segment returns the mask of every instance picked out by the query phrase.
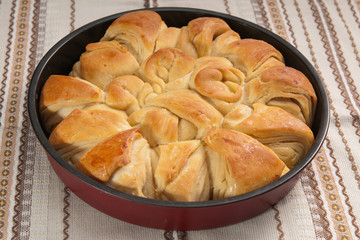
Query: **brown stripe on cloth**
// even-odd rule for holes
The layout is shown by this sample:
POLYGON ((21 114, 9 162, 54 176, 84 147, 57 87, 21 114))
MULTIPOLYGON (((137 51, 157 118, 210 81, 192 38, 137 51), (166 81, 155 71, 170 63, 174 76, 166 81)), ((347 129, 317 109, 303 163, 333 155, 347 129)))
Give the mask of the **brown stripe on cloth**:
MULTIPOLYGON (((2 166, 0 167, 2 175, 1 178, 0 215, 0 235, 6 239, 9 233, 4 231, 9 227, 11 221, 8 221, 13 213, 13 226, 24 219, 24 227, 27 228, 26 223, 28 223, 27 215, 32 201, 28 202, 29 199, 23 199, 23 195, 18 193, 23 191, 18 183, 25 180, 26 176, 23 174, 24 160, 23 156, 24 152, 24 147, 23 143, 26 132, 27 123, 21 121, 22 118, 26 119, 25 115, 26 103, 26 98, 24 104, 22 95, 24 84, 24 79, 28 79, 29 75, 26 76, 25 64, 29 50, 31 55, 32 49, 28 45, 30 26, 30 12, 31 6, 27 0, 19 2, 15 1, 12 2, 10 16, 7 50, 6 56, 13 60, 6 62, 3 84, 7 87, 3 89, 8 92, 6 102, 8 103, 4 112, 4 131, 1 136, 2 140, 5 144, 1 146, 1 152, 4 156, 2 166), (18 184, 15 187, 15 206, 12 211, 10 208, 12 200, 9 193, 14 184, 18 184), (16 208, 18 201, 26 201, 26 207, 20 210, 16 208), (13 182, 13 169, 17 169, 18 173, 16 177, 16 182, 13 182), (16 157, 19 150, 19 158, 16 157)), ((28 64, 31 66, 31 56, 28 64)), ((28 232, 26 231, 23 234, 25 237, 28 232)), ((24 189, 29 190, 27 185, 24 189)))
POLYGON ((144 6, 145 8, 149 8, 150 6, 150 0, 144 0, 144 6))
MULTIPOLYGON (((330 64, 330 66, 333 71, 334 79, 338 83, 338 87, 341 92, 341 94, 344 98, 344 103, 346 104, 347 108, 352 116, 358 116, 352 105, 348 94, 346 91, 344 84, 342 80, 340 71, 336 64, 335 57, 331 49, 330 45, 330 41, 327 37, 325 27, 321 20, 320 14, 316 7, 315 3, 312 1, 310 1, 311 9, 315 18, 321 39, 323 43, 323 46, 326 50, 326 55, 328 56, 328 60, 330 64)), ((341 137, 342 141, 345 145, 345 149, 348 155, 348 159, 352 165, 352 169, 354 173, 354 177, 358 183, 358 187, 360 190, 360 179, 358 170, 356 166, 354 158, 351 150, 347 143, 347 141, 343 132, 342 129, 338 114, 335 110, 335 107, 332 105, 330 106, 336 121, 335 124, 338 129, 338 132, 341 137)), ((328 94, 330 96, 329 91, 328 94)))
POLYGON ((71 0, 71 4, 70 7, 71 5, 70 21, 71 32, 75 30, 75 25, 74 27, 75 21, 75 0, 71 0))
POLYGON ((311 211, 312 219, 314 225, 314 229, 317 239, 332 239, 332 235, 329 230, 329 222, 327 219, 327 215, 324 209, 324 203, 320 196, 319 186, 315 179, 315 173, 312 168, 315 163, 311 163, 308 167, 304 169, 302 176, 300 178, 303 189, 307 199, 310 211, 311 211))
POLYGON ((290 32, 290 36, 289 36, 288 37, 288 41, 290 41, 290 38, 291 36, 291 42, 295 45, 297 45, 296 40, 294 34, 293 28, 291 24, 290 23, 289 17, 287 13, 286 8, 285 8, 283 0, 279 0, 281 5, 282 10, 283 8, 283 12, 285 19, 286 24, 288 27, 288 31, 290 32))
MULTIPOLYGON (((339 169, 336 158, 335 158, 333 153, 333 149, 328 138, 326 140, 326 146, 330 151, 329 155, 333 160, 333 166, 336 170, 335 173, 339 180, 337 184, 333 184, 331 182, 335 183, 335 180, 329 181, 332 176, 324 174, 321 179, 322 181, 327 182, 326 187, 328 191, 327 198, 329 206, 331 206, 334 212, 330 212, 333 214, 333 220, 336 224, 337 234, 338 239, 349 239, 351 236, 351 232, 349 228, 348 222, 344 220, 346 220, 345 210, 341 204, 339 204, 339 198, 333 192, 334 188, 337 188, 338 184, 341 188, 341 192, 345 198, 345 202, 348 208, 348 213, 352 218, 351 222, 355 230, 355 234, 360 240, 359 228, 356 223, 357 219, 353 213, 353 209, 349 201, 349 197, 341 175, 339 169)), ((321 155, 326 155, 323 152, 317 159, 321 164, 321 170, 330 166, 326 166, 328 162, 323 159, 321 155)))
MULTIPOLYGON (((20 153, 17 167, 18 173, 16 177, 15 198, 12 233, 13 232, 12 239, 18 239, 21 237, 19 236, 28 238, 30 234, 30 223, 32 194, 32 190, 35 159, 35 154, 36 146, 35 148, 36 137, 32 134, 27 110, 27 89, 25 92, 22 115, 24 116, 21 125, 20 148, 19 146, 20 153)), ((28 88, 32 74, 35 69, 37 48, 42 44, 38 44, 39 34, 39 24, 40 2, 35 0, 33 6, 26 1, 22 1, 20 16, 23 17, 30 15, 30 9, 33 8, 33 16, 30 24, 30 19, 24 19, 20 18, 20 21, 27 26, 20 26, 20 29, 30 32, 30 27, 31 25, 31 39, 29 49, 29 56, 26 80, 26 88, 28 88)))
MULTIPOLYGON (((354 5, 353 5, 351 0, 348 0, 347 2, 350 7, 350 9, 354 18, 356 23, 357 23, 359 28, 360 28, 360 21, 357 15, 354 5)), ((357 1, 357 7, 359 13, 360 11, 360 0, 357 1)))
MULTIPOLYGON (((345 188, 343 184, 341 175, 339 173, 335 158, 331 154, 333 151, 330 145, 330 142, 326 138, 327 144, 327 148, 330 149, 330 154, 333 158, 333 165, 336 169, 336 175, 339 179, 337 183, 334 177, 331 173, 331 167, 329 163, 326 158, 325 152, 323 150, 319 153, 315 159, 316 165, 317 170, 322 187, 322 188, 325 193, 325 200, 327 204, 331 209, 329 216, 331 219, 336 230, 336 239, 348 239, 351 235, 350 229, 348 224, 347 224, 345 212, 344 208, 340 200, 338 185, 342 187, 342 193, 344 194, 345 188)), ((345 196, 348 198, 345 192, 345 196)))
MULTIPOLYGON (((11 40, 13 37, 13 30, 14 32, 13 26, 14 22, 15 6, 16 8, 15 4, 13 4, 11 9, 10 18, 9 29, 7 42, 5 56, 6 56, 4 61, 5 63, 2 76, 3 78, 1 82, 0 95, 0 110, 3 109, 4 98, 6 86, 7 79, 7 75, 9 71, 9 67, 10 63, 9 63, 11 48, 11 40)), ((0 117, 2 116, 2 112, 0 112, 0 117)), ((0 126, 4 123, 0 122, 0 126)))
MULTIPOLYGON (((360 67, 360 57, 358 49, 358 45, 357 47, 355 40, 354 42, 354 36, 349 27, 349 26, 346 21, 339 5, 338 1, 335 0, 334 2, 336 7, 337 12, 342 22, 346 29, 347 34, 349 35, 349 40, 351 41, 351 45, 354 55, 355 53, 355 58, 358 64, 359 69, 360 67)), ((356 101, 355 103, 356 103, 358 107, 360 106, 360 102, 359 95, 356 91, 357 91, 356 87, 353 83, 353 80, 352 82, 352 86, 351 90, 355 91, 353 94, 354 97, 356 101)), ((360 24, 359 20, 353 11, 353 14, 353 15, 356 20, 357 21, 359 30, 360 30, 360 24)), ((353 10, 353 7, 351 6, 349 7, 353 10)), ((346 75, 348 76, 351 74, 349 73, 346 75)))
MULTIPOLYGON (((309 1, 310 6, 313 13, 313 17, 315 18, 315 22, 319 31, 319 35, 321 36, 321 40, 325 49, 326 49, 326 53, 328 57, 327 59, 330 60, 330 65, 333 70, 333 74, 338 78, 340 77, 338 69, 335 66, 334 57, 331 52, 329 45, 329 41, 327 38, 325 29, 318 11, 313 1, 309 1)), ((335 123, 342 138, 344 143, 346 144, 346 140, 342 131, 341 126, 338 115, 334 106, 330 95, 327 86, 326 89, 329 97, 330 107, 331 110, 335 119, 335 123)), ((311 51, 312 59, 314 61, 317 71, 321 74, 317 64, 316 58, 315 57, 313 51, 311 51)), ((334 208, 333 208, 329 208, 331 215, 334 215, 334 208)), ((306 35, 308 40, 307 40, 310 45, 310 40, 308 32, 306 35)), ((346 228, 343 226, 336 230, 341 231, 346 228)), ((351 157, 352 155, 350 150, 347 146, 346 148, 351 157)), ((341 193, 336 192, 337 195, 333 195, 333 197, 337 197, 341 193)), ((297 10, 300 15, 300 10, 297 3, 297 10)), ((327 174, 332 175, 331 171, 327 171, 327 174)), ((339 172, 337 172, 338 177, 341 177, 339 172)), ((336 219, 332 219, 335 224, 336 224, 336 219)), ((309 49, 313 49, 312 46, 309 45, 309 49)), ((329 162, 326 158, 323 162, 329 162)), ((327 187, 323 190, 329 190, 327 187)), ((335 208, 343 207, 342 205, 335 208)), ((334 181, 333 183, 335 186, 336 184, 334 181)), ((315 164, 319 164, 316 161, 315 164)), ((306 26, 303 24, 304 28, 306 26)), ((324 80, 323 81, 326 87, 324 80)), ((325 154, 322 156, 325 157, 325 154)))
MULTIPOLYGON (((14 0, 11 8, 10 19, 8 37, 7 41, 6 50, 6 55, 3 76, 1 91, 1 109, 3 108, 2 104, 4 100, 5 91, 7 91, 6 87, 7 77, 9 72, 10 64, 11 45, 13 37, 14 31, 13 27, 14 21, 15 8, 16 6, 14 0)), ((0 181, 1 187, 1 196, 0 201, 3 202, 3 206, 0 209, 0 239, 7 239, 7 232, 4 231, 7 229, 8 221, 6 221, 8 214, 8 210, 6 202, 8 202, 8 186, 9 184, 8 177, 5 175, 3 173, 0 181)), ((5 165, 9 165, 10 159, 10 155, 9 149, 3 150, 1 149, 2 154, 4 154, 4 158, 2 162, 3 163, 0 167, 1 172, 5 173, 5 165)), ((4 132, 6 136, 1 136, 6 142, 5 146, 9 147, 14 144, 8 138, 14 134, 9 130, 4 132)), ((5 123, 1 122, 0 124, 2 125, 5 123)), ((5 127, 2 128, 5 129, 5 127)))
MULTIPOLYGON (((341 69, 346 79, 344 80, 339 77, 342 81, 336 81, 339 83, 338 88, 340 89, 348 110, 350 110, 350 114, 353 118, 352 124, 356 130, 356 135, 359 136, 359 117, 358 112, 356 112, 344 85, 345 85, 345 80, 349 87, 352 97, 356 100, 355 103, 359 108, 359 95, 357 92, 356 87, 347 66, 336 32, 329 13, 323 1, 319 1, 320 8, 324 16, 331 39, 335 46, 335 53, 339 60, 341 69)), ((337 164, 336 158, 334 157, 333 150, 328 139, 327 147, 331 150, 330 155, 333 159, 333 165, 336 170, 336 174, 339 179, 338 184, 342 189, 342 193, 345 199, 345 203, 348 210, 348 214, 351 218, 351 223, 355 230, 355 235, 360 239, 359 227, 356 223, 357 219, 353 212, 353 208, 349 200, 349 197, 337 164)), ((345 146, 345 149, 348 154, 348 160, 350 160, 353 172, 358 183, 358 189, 360 189, 359 174, 354 157, 351 151, 344 133, 342 133, 340 120, 337 125, 339 133, 345 146)), ((342 22, 346 29, 352 44, 353 49, 359 65, 360 64, 358 52, 354 43, 352 34, 344 19, 337 1, 335 1, 336 10, 341 19, 342 22)), ((342 238, 347 232, 349 235, 349 231, 347 224, 339 223, 336 228, 338 233, 342 238)), ((342 220, 341 215, 336 216, 336 220, 342 220)), ((338 208, 335 203, 332 208, 338 208)), ((333 66, 337 66, 335 63, 333 66)))
POLYGON ((269 20, 266 13, 265 8, 262 1, 258 0, 251 0, 251 3, 253 7, 255 15, 256 21, 256 23, 271 31, 271 26, 270 28, 269 20))
POLYGON ((279 237, 278 239, 280 240, 284 240, 285 238, 285 234, 282 228, 282 222, 280 216, 280 212, 277 206, 278 205, 274 205, 273 207, 272 205, 272 208, 275 212, 274 218, 277 223, 277 229, 279 233, 279 237))
MULTIPOLYGON (((357 23, 359 30, 360 28, 360 21, 358 17, 354 6, 351 1, 352 0, 348 0, 347 2, 349 6, 351 12, 355 21, 357 23)), ((354 118, 353 125, 356 126, 356 133, 359 137, 360 135, 360 131, 358 130, 360 126, 360 119, 358 118, 354 118)), ((360 12, 360 1, 357 1, 358 4, 357 4, 359 12, 360 12)), ((356 48, 354 51, 357 55, 359 54, 356 48)), ((360 176, 358 175, 357 174, 357 178, 360 182, 360 176)), ((360 61, 357 57, 357 60, 359 64, 359 68, 360 66, 360 61)))
POLYGON ((70 227, 69 221, 70 213, 69 207, 70 205, 70 200, 69 202, 71 192, 70 192, 69 188, 65 187, 64 190, 65 195, 63 200, 64 204, 63 211, 64 215, 63 222, 64 227, 63 232, 63 238, 64 240, 69 239, 70 235, 69 236, 69 231, 68 231, 70 227))
POLYGON ((355 3, 358 10, 360 13, 360 1, 358 0, 354 0, 357 2, 355 3))
MULTIPOLYGON (((310 52, 314 65, 323 81, 324 84, 326 88, 329 98, 330 103, 330 107, 334 115, 335 114, 336 114, 335 108, 334 106, 326 84, 323 79, 314 53, 312 43, 311 45, 311 40, 307 31, 298 3, 296 1, 296 7, 305 33, 308 44, 309 49, 311 50, 310 52)), ((321 26, 321 19, 320 19, 318 14, 315 15, 313 14, 316 23, 320 33, 319 33, 322 38, 323 43, 324 41, 324 37, 325 33, 323 28, 320 30, 319 26, 321 26)), ((327 175, 329 180, 331 180, 329 176, 333 176, 330 170, 321 166, 319 166, 321 162, 317 161, 315 161, 314 165, 318 166, 317 170, 321 169, 326 172, 327 175)), ((328 163, 328 159, 327 159, 325 154, 323 154, 322 157, 318 157, 315 159, 320 159, 323 163, 328 163)), ((334 214, 334 210, 333 208, 329 208, 331 215, 330 217, 335 215, 334 214)), ((340 193, 333 191, 332 196, 334 196, 338 197, 340 193)), ((334 180, 332 180, 332 184, 336 186, 336 184, 334 180)), ((329 190, 330 189, 324 188, 323 191, 329 190)), ((334 222, 334 218, 331 218, 332 222, 334 222)), ((327 48, 327 44, 324 43, 324 47, 326 46, 327 48)))
POLYGON ((227 12, 227 14, 231 15, 231 12, 229 6, 228 0, 223 0, 226 12, 227 12))
MULTIPOLYGON (((338 3, 338 1, 334 1, 339 17, 340 17, 343 24, 344 25, 349 36, 349 40, 351 41, 351 46, 356 57, 355 58, 358 64, 359 69, 360 67, 360 55, 358 49, 357 51, 358 47, 354 41, 354 37, 348 25, 345 20, 344 16, 338 3)), ((353 92, 353 97, 355 98, 355 102, 358 108, 360 108, 360 101, 356 86, 352 78, 350 78, 351 84, 351 88, 350 88, 353 92)), ((353 118, 352 125, 355 127, 356 131, 355 130, 356 135, 360 138, 360 119, 358 115, 353 115, 351 112, 351 114, 353 118)), ((348 1, 348 3, 355 19, 358 25, 359 31, 360 29, 360 23, 354 11, 353 5, 348 1)), ((358 174, 357 173, 356 177, 359 181, 360 179, 360 175, 358 174)), ((351 72, 347 71, 347 75, 346 75, 349 79, 350 73, 351 72)))
POLYGON ((289 38, 287 34, 286 27, 284 23, 284 21, 280 12, 282 12, 281 11, 278 4, 276 0, 267 0, 266 3, 267 3, 267 7, 269 10, 269 14, 272 24, 275 27, 271 30, 281 37, 289 41, 289 38))
MULTIPOLYGON (((324 17, 325 17, 327 28, 329 30, 330 36, 333 42, 336 56, 339 61, 341 69, 346 79, 341 78, 342 82, 341 83, 342 87, 340 87, 345 89, 345 82, 346 82, 350 90, 351 97, 356 100, 354 105, 359 109, 360 105, 359 94, 352 78, 351 74, 348 69, 349 69, 345 59, 343 51, 339 42, 339 39, 335 30, 335 27, 332 20, 330 15, 323 1, 319 0, 319 4, 324 17)), ((352 103, 350 100, 349 92, 345 91, 344 97, 348 103, 349 107, 347 108, 350 110, 353 117, 359 118, 359 112, 356 112, 352 103)), ((348 29, 349 38, 352 38, 351 32, 348 29)), ((345 27, 347 27, 345 21, 343 21, 345 27)), ((356 46, 353 45, 353 47, 356 51, 356 46)), ((357 60, 359 60, 359 57, 357 53, 357 60)), ((337 2, 335 1, 336 5, 338 6, 337 2)), ((354 44, 354 41, 351 42, 354 44)))

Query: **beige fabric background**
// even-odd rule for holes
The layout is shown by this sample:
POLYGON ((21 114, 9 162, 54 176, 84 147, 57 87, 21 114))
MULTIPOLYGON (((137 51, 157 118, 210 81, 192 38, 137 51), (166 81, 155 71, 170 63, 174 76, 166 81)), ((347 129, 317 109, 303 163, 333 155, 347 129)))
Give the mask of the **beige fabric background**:
POLYGON ((205 1, 183 0, 81 0, 11 0, 1 0, 0 5, 0 64, 1 77, 0 94, 0 153, 0 239, 205 239, 360 239, 360 171, 360 101, 359 97, 360 71, 360 0, 209 0, 205 1), (149 229, 129 224, 109 217, 85 204, 67 189, 54 173, 49 165, 45 153, 37 141, 31 129, 26 110, 26 92, 34 68, 44 54, 61 38, 75 29, 93 20, 122 11, 147 7, 167 7, 165 6, 190 7, 208 9, 237 16, 258 24, 280 35, 300 50, 316 68, 324 83, 329 95, 331 110, 331 121, 328 135, 320 152, 309 167, 304 171, 294 189, 282 200, 261 215, 234 225, 210 230, 179 232, 149 229))

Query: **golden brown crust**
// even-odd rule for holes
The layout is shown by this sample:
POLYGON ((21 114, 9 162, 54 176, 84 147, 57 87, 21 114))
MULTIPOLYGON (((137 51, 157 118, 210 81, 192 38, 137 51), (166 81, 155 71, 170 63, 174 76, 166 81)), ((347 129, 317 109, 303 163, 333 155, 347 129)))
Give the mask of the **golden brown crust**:
POLYGON ((199 140, 193 140, 191 141, 183 141, 159 146, 159 160, 154 174, 155 182, 155 188, 158 198, 166 200, 177 201, 202 201, 208 199, 210 190, 209 179, 205 159, 205 152, 199 140))
POLYGON ((203 95, 209 97, 217 98, 218 99, 222 99, 228 102, 234 102, 240 100, 242 94, 242 90, 239 84, 234 83, 234 82, 228 79, 232 77, 234 78, 235 72, 228 68, 222 67, 215 68, 211 67, 207 67, 199 71, 194 80, 194 84, 197 91, 203 95))
POLYGON ((161 107, 167 109, 176 115, 182 118, 187 120, 195 125, 198 129, 197 138, 202 138, 206 133, 212 126, 219 126, 222 121, 222 116, 217 110, 195 93, 189 90, 185 89, 181 89, 163 93, 155 97, 148 102, 148 106, 161 107))
MULTIPOLYGON (((249 116, 237 122, 233 121, 233 122, 225 120, 224 127, 233 129, 240 131, 253 137, 274 150, 290 169, 300 160, 313 144, 314 138, 313 134, 310 128, 303 122, 282 109, 277 107, 267 106, 260 103, 255 103, 253 112, 249 116)), ((226 117, 232 118, 230 115, 226 117)))
POLYGON ((75 165, 75 167, 84 173, 101 181, 104 182, 108 181, 110 177, 116 169, 128 164, 132 160, 130 159, 131 155, 130 154, 133 143, 137 138, 141 137, 141 135, 137 129, 133 128, 133 129, 126 130, 116 134, 104 140, 98 144, 85 154, 75 165))
POLYGON ((156 41, 156 44, 154 52, 158 51, 159 49, 168 48, 175 48, 177 43, 178 42, 181 30, 180 28, 173 27, 169 27, 164 29, 159 33, 159 35, 156 41))
POLYGON ((242 39, 237 41, 233 41, 228 44, 220 46, 217 48, 213 48, 212 54, 220 57, 224 57, 230 60, 234 65, 237 68, 244 72, 247 78, 250 79, 258 74, 266 67, 273 66, 284 65, 284 60, 282 54, 272 46, 264 41, 253 39, 242 39))
POLYGON ((68 76, 60 75, 51 75, 47 80, 44 85, 40 97, 39 106, 40 112, 47 108, 51 105, 56 104, 61 104, 63 108, 67 105, 78 105, 85 104, 91 102, 103 102, 103 94, 102 90, 88 82, 80 79, 68 76))
POLYGON ((141 66, 139 70, 138 75, 143 79, 151 84, 155 92, 160 93, 165 91, 165 88, 170 88, 174 89, 179 88, 187 88, 187 84, 189 77, 185 77, 193 70, 195 64, 195 60, 189 55, 178 49, 174 48, 163 48, 153 53, 141 66))
POLYGON ((213 44, 212 42, 211 56, 217 56, 216 50, 220 48, 220 49, 224 46, 231 44, 233 42, 237 41, 241 39, 240 35, 232 30, 228 30, 214 39, 213 44))
POLYGON ((43 124, 48 132, 51 132, 54 127, 60 122, 75 108, 82 108, 90 104, 102 103, 104 99, 104 92, 94 85, 81 79, 68 76, 58 75, 51 75, 47 80, 44 85, 41 92, 39 104, 39 108, 43 124))
POLYGON ((105 99, 106 104, 114 108, 125 111, 130 114, 140 108, 138 102, 137 97, 139 93, 144 85, 144 82, 139 78, 133 75, 125 75, 116 78, 110 82, 106 90, 106 101, 105 99))
POLYGON ((54 147, 65 160, 75 164, 81 157, 84 154, 102 140, 116 133, 130 128, 123 113, 109 108, 109 107, 99 105, 95 105, 86 110, 74 109, 51 133, 49 139, 50 144, 54 147))
POLYGON ((155 47, 155 43, 158 36, 161 31, 166 28, 165 24, 158 13, 151 11, 145 10, 143 11, 139 11, 127 13, 123 15, 114 21, 107 29, 105 34, 101 40, 102 41, 116 40, 126 47, 136 58, 140 64, 152 53, 155 47))
POLYGON ((156 159, 156 154, 153 154, 153 151, 149 146, 146 140, 138 134, 133 142, 132 140, 131 148, 127 148, 128 153, 128 157, 129 163, 123 166, 116 169, 106 183, 106 185, 123 192, 143 197, 154 198, 155 196, 153 180, 153 166, 156 159))
POLYGON ((261 73, 259 77, 255 78, 246 84, 245 89, 249 104, 252 104, 256 102, 261 102, 268 105, 278 106, 291 113, 295 116, 303 121, 310 126, 311 126, 316 107, 317 98, 314 90, 310 82, 303 73, 290 67, 283 66, 269 67, 261 73))
POLYGON ((97 109, 89 110, 84 110, 76 109, 58 125, 51 134, 49 138, 50 144, 57 148, 81 141, 88 141, 102 139, 112 135, 120 131, 130 128, 130 126, 121 114, 111 111, 97 109))
POLYGON ((165 109, 148 107, 139 110, 135 112, 129 116, 128 121, 131 125, 139 128, 144 136, 149 142, 150 146, 155 147, 160 144, 165 144, 178 141, 178 129, 179 119, 174 115, 165 109))
POLYGON ((111 81, 115 78, 119 76, 125 75, 132 74, 137 70, 139 66, 136 60, 133 55, 117 42, 113 41, 108 42, 100 42, 87 44, 86 51, 81 55, 79 63, 75 64, 72 71, 71 75, 82 78, 94 84, 100 88, 104 90, 111 81))
MULTIPOLYGON (((209 159, 211 161, 226 161, 222 168, 218 169, 211 169, 212 164, 210 164, 210 172, 214 175, 225 171, 225 179, 227 179, 227 184, 225 189, 216 189, 217 192, 222 192, 218 196, 214 196, 214 198, 230 197, 251 191, 272 182, 280 177, 285 166, 283 162, 279 159, 273 151, 256 140, 245 134, 232 130, 217 128, 212 128, 206 136, 205 141, 211 150, 216 152, 225 158, 209 159)), ((214 182, 215 187, 220 186, 221 188, 221 182, 214 182)), ((217 179, 216 176, 212 176, 212 180, 217 179)))
POLYGON ((196 49, 194 45, 190 39, 189 34, 189 28, 186 26, 185 26, 180 29, 180 32, 178 40, 178 41, 176 44, 176 48, 177 48, 196 59, 198 56, 196 49))
POLYGON ((205 56, 209 56, 211 52, 212 43, 215 38, 220 35, 227 31, 231 30, 227 23, 221 19, 212 17, 201 17, 193 20, 188 23, 189 33, 189 38, 193 43, 197 51, 198 56, 201 57, 205 56))
POLYGON ((230 61, 224 58, 218 57, 204 57, 196 59, 196 66, 192 74, 189 87, 195 90, 203 96, 222 113, 227 113, 228 109, 227 105, 232 105, 241 100, 243 90, 244 74, 239 70, 233 67, 230 61))
POLYGON ((235 127, 238 130, 245 131, 250 134, 257 134, 259 137, 262 134, 269 134, 269 132, 277 129, 285 132, 291 133, 297 130, 306 133, 311 133, 310 128, 306 126, 303 122, 293 117, 285 111, 280 108, 276 107, 269 106, 259 103, 254 104, 254 108, 253 112, 249 117, 238 123, 235 127))

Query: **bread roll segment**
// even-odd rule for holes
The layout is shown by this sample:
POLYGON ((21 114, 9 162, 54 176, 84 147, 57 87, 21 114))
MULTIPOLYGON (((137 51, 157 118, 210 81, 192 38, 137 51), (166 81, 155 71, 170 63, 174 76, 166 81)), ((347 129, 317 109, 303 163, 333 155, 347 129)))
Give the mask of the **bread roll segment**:
POLYGON ((197 131, 196 138, 199 139, 203 138, 208 130, 213 126, 220 126, 223 118, 221 114, 217 110, 204 100, 200 96, 194 92, 186 89, 177 90, 166 92, 155 97, 148 102, 148 106, 159 107, 165 108, 176 115, 192 123, 197 127, 197 131))
POLYGON ((143 81, 137 77, 133 75, 125 75, 116 78, 111 81, 107 87, 106 92, 106 96, 105 103, 111 107, 117 109, 125 111, 129 114, 139 109, 140 109, 139 103, 137 98, 143 90, 145 85, 143 81))
POLYGON ((173 27, 169 27, 164 29, 159 33, 158 39, 157 37, 154 53, 160 49, 167 48, 175 48, 178 42, 180 35, 181 29, 179 28, 173 27))
POLYGON ((234 196, 254 190, 267 184, 272 182, 280 177, 285 167, 285 165, 277 156, 274 152, 253 138, 243 133, 232 130, 213 127, 208 133, 205 139, 208 148, 208 159, 213 188, 213 199, 219 199, 234 196), (212 154, 212 151, 217 152, 212 154))
POLYGON ((191 75, 189 84, 190 88, 194 90, 200 94, 220 112, 224 115, 241 102, 243 97, 243 91, 245 75, 241 71, 234 67, 232 63, 225 58, 208 56, 206 57, 197 58, 194 70, 191 75))
POLYGON ((158 13, 150 10, 143 10, 124 13, 110 25, 99 42, 89 43, 68 76, 53 75, 49 77, 42 90, 39 103, 39 111, 43 125, 50 135, 49 141, 62 157, 81 172, 118 191, 143 197, 172 201, 204 201, 231 197, 253 191, 274 181, 289 172, 309 151, 314 141, 314 136, 311 130, 317 102, 316 94, 311 84, 304 74, 293 68, 287 66, 281 53, 267 42, 257 39, 244 39, 221 18, 205 17, 194 19, 184 26, 167 26, 158 13))
POLYGON ((134 141, 142 136, 135 129, 131 129, 129 130, 120 132, 111 136, 98 144, 84 155, 75 165, 78 169, 87 174, 101 181, 106 182, 117 168, 122 167, 126 165, 131 161, 130 156, 131 151, 134 141))
POLYGON ((253 39, 241 39, 236 41, 232 41, 225 45, 218 45, 217 48, 213 48, 212 51, 213 56, 224 57, 231 61, 235 67, 245 73, 247 80, 251 79, 255 76, 259 74, 263 70, 271 66, 284 66, 284 59, 281 53, 269 44, 261 40, 253 39))
POLYGON ((256 102, 261 102, 268 105, 280 107, 287 111, 306 123, 306 124, 311 127, 316 107, 317 98, 314 90, 311 84, 303 73, 293 68, 284 66, 274 66, 266 69, 258 76, 248 82, 245 86, 245 90, 249 104, 252 104, 256 102))
POLYGON ((188 141, 181 141, 159 146, 159 160, 154 174, 155 182, 155 190, 159 199, 177 201, 201 201, 209 199, 210 189, 208 171, 205 159, 205 151, 199 140, 192 140, 188 141))
POLYGON ((87 80, 102 89, 105 90, 109 83, 115 78, 119 76, 125 75, 132 74, 138 69, 139 65, 133 55, 125 48, 115 41, 105 41, 103 42, 91 43, 86 46, 86 51, 80 56, 80 60, 74 66, 72 71, 70 75, 81 78, 87 80))
POLYGON ((75 164, 84 153, 89 150, 102 140, 118 132, 131 128, 123 114, 121 112, 111 111, 105 108, 106 109, 92 109, 86 110, 74 109, 51 133, 49 139, 50 144, 55 148, 64 159, 74 164, 75 164))
POLYGON ((81 79, 68 76, 58 75, 51 75, 45 83, 42 90, 39 103, 39 109, 42 121, 47 131, 50 132, 67 116, 76 108, 81 109, 92 104, 102 103, 104 101, 105 93, 101 89, 87 81, 81 79))
POLYGON ((114 21, 108 28, 106 32, 101 41, 108 41, 115 40, 121 44, 129 51, 134 55, 140 65, 146 58, 152 54, 155 48, 156 39, 157 39, 161 31, 167 28, 166 24, 164 23, 159 15, 153 11, 143 10, 144 11, 131 12, 123 15, 114 21))
POLYGON ((225 118, 224 127, 237 130, 255 138, 273 150, 286 164, 291 170, 298 162, 310 149, 314 141, 314 137, 310 128, 303 122, 279 107, 268 106, 261 103, 255 103, 253 111, 247 111, 249 108, 240 108, 235 111, 228 114, 225 118), (241 113, 245 115, 240 118, 238 117, 241 113))
POLYGON ((165 144, 178 141, 178 132, 179 118, 167 110, 162 108, 149 107, 147 108, 143 108, 135 112, 129 116, 128 121, 132 126, 139 128, 142 133, 152 147, 156 147, 160 144, 165 144))
POLYGON ((193 20, 188 23, 189 33, 189 38, 193 43, 196 49, 197 53, 199 57, 208 56, 210 55, 213 41, 216 37, 230 30, 231 30, 227 23, 221 19, 212 17, 201 17, 193 20))
POLYGON ((83 155, 79 161, 74 165, 82 172, 103 182, 107 182, 107 184, 121 191, 122 191, 140 196, 154 197, 152 178, 151 160, 148 145, 136 128, 132 128, 113 135, 99 143, 94 147, 83 155))
POLYGON ((106 185, 123 192, 143 197, 150 198, 154 198, 155 196, 153 178, 153 150, 149 146, 147 142, 144 138, 139 136, 132 142, 132 147, 129 151, 128 157, 130 162, 126 165, 119 168, 115 170, 108 182, 106 182, 106 185))
POLYGON ((176 89, 187 88, 190 73, 192 72, 195 65, 195 59, 189 55, 178 49, 174 48, 162 48, 152 54, 140 67, 138 73, 139 77, 150 83, 156 93, 161 93, 169 89, 174 90, 176 89))

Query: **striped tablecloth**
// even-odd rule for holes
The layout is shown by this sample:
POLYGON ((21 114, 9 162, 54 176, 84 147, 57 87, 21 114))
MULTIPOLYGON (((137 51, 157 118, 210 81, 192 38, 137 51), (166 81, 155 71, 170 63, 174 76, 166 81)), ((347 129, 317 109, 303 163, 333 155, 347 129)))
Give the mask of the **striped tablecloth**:
POLYGON ((202 1, 186 0, 85 0, 81 1, 69 0, 0 0, 0 69, 1 73, 0 96, 0 142, 0 239, 205 239, 360 239, 360 99, 360 0, 206 0, 202 1), (45 53, 61 38, 75 29, 93 20, 115 13, 133 9, 165 6, 202 8, 234 15, 258 24, 276 33, 288 41, 303 53, 315 67, 323 81, 330 99, 331 119, 329 131, 323 146, 315 159, 303 172, 295 187, 286 197, 264 213, 247 221, 230 226, 210 230, 178 232, 151 229, 138 226, 114 219, 88 206, 67 189, 54 173, 49 164, 44 151, 38 142, 30 126, 26 105, 28 85, 36 65, 45 53))

